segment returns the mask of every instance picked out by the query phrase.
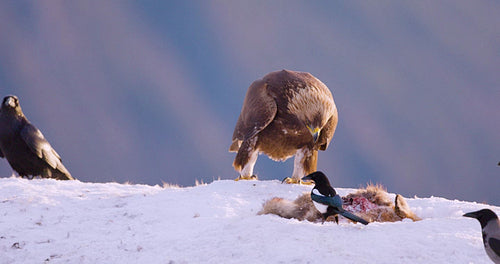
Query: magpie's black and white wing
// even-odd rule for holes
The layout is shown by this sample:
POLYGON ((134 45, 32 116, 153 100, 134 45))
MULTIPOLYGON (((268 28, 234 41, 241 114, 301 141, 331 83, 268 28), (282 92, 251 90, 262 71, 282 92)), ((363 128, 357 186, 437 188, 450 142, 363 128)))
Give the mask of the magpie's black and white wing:
POLYGON ((324 195, 320 193, 317 189, 313 189, 313 191, 311 193, 311 199, 316 202, 326 205, 329 205, 335 207, 342 208, 342 204, 343 202, 339 195, 330 196, 324 195))

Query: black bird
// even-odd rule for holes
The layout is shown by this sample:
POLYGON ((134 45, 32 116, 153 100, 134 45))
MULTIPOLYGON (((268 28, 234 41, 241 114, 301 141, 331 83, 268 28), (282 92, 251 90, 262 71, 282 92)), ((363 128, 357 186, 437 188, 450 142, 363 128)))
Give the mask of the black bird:
POLYGON ((311 198, 317 210, 322 213, 324 221, 330 216, 335 216, 335 220, 338 224, 338 214, 339 214, 353 221, 362 223, 362 224, 366 225, 369 223, 367 221, 343 209, 342 206, 343 202, 341 198, 330 184, 328 179, 325 174, 320 171, 316 171, 302 178, 302 180, 310 180, 314 181, 315 185, 311 192, 311 198))
POLYGON ((481 210, 464 214, 463 216, 477 219, 481 223, 483 241, 485 250, 490 259, 496 264, 500 264, 500 222, 497 215, 493 211, 489 209, 483 209, 481 210))
POLYGON ((11 95, 4 97, 0 110, 0 157, 6 158, 11 166, 21 177, 40 176, 43 178, 53 178, 61 180, 75 180, 62 163, 59 154, 55 151, 44 137, 40 130, 30 123, 23 113, 19 103, 19 99, 16 96, 11 95))

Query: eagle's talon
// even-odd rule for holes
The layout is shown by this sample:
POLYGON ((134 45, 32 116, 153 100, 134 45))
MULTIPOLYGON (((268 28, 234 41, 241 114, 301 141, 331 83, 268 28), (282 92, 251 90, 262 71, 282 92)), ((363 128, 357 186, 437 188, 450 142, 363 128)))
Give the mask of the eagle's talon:
POLYGON ((243 176, 241 175, 235 179, 235 181, 244 180, 258 180, 258 177, 255 175, 247 176, 243 176))
POLYGON ((283 179, 281 183, 291 184, 308 185, 312 185, 315 183, 312 181, 303 181, 300 179, 298 179, 287 177, 283 179))
POLYGON ((283 179, 281 183, 284 184, 282 183, 291 184, 297 184, 301 181, 296 181, 298 180, 293 178, 287 177, 283 179))

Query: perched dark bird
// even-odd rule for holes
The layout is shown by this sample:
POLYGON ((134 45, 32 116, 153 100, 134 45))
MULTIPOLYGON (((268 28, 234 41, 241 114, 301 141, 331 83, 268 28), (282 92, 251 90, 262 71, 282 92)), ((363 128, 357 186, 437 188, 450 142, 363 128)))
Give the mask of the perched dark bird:
POLYGON ((338 214, 339 214, 353 221, 362 223, 362 224, 366 225, 369 223, 367 221, 343 209, 343 202, 342 198, 338 195, 334 189, 330 184, 328 179, 325 174, 320 171, 316 171, 302 178, 302 180, 307 181, 314 180, 315 185, 311 192, 311 198, 317 210, 323 214, 323 220, 326 220, 330 216, 335 216, 335 220, 338 224, 338 214))
POLYGON ((229 152, 238 152, 233 163, 234 169, 240 173, 239 179, 248 179, 257 178, 253 174, 253 169, 259 153, 263 153, 276 161, 283 161, 295 155, 294 170, 291 178, 285 179, 287 183, 299 183, 302 177, 316 170, 318 150, 326 150, 334 134, 338 120, 338 113, 331 93, 326 85, 309 73, 283 70, 267 74, 261 79, 254 81, 248 89, 243 104, 241 112, 235 127, 229 152))
POLYGON ((62 163, 59 155, 51 146, 40 131, 33 125, 29 122, 23 113, 17 97, 11 95, 4 98, 1 106, 0 115, 0 157, 6 158, 11 166, 21 177, 36 176, 40 176, 43 178, 53 178, 61 180, 75 180, 62 163))
POLYGON ((490 259, 496 264, 500 264, 500 222, 496 214, 492 210, 488 209, 483 209, 481 210, 464 214, 463 216, 477 219, 481 223, 483 241, 485 250, 490 259))

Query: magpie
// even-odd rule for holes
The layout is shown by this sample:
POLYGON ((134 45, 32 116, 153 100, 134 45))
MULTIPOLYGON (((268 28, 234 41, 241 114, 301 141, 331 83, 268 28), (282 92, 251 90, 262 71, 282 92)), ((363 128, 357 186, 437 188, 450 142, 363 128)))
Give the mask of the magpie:
POLYGON ((331 186, 329 181, 325 174, 320 171, 316 171, 302 178, 303 181, 308 180, 314 181, 315 185, 311 192, 311 198, 317 210, 322 213, 324 222, 329 216, 335 216, 335 221, 338 225, 338 214, 339 214, 353 221, 363 223, 361 224, 367 225, 369 222, 343 209, 342 205, 343 201, 341 197, 336 193, 335 189, 331 186))
POLYGON ((485 250, 490 259, 496 264, 500 264, 500 222, 497 216, 492 210, 488 209, 483 209, 478 211, 466 213, 463 216, 477 219, 481 223, 483 241, 485 250))

